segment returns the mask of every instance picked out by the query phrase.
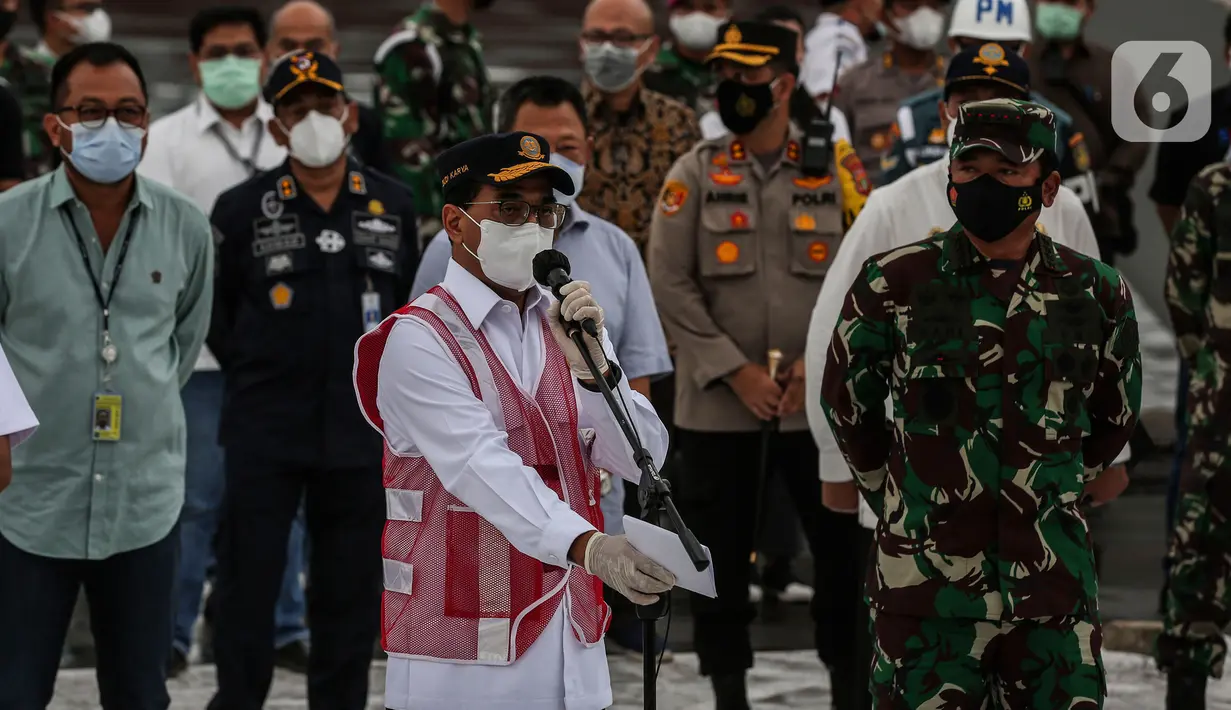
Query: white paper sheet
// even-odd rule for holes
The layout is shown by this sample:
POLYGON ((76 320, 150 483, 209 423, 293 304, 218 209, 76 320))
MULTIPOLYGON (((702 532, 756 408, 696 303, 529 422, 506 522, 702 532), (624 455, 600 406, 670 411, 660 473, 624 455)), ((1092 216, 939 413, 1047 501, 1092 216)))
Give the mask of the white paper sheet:
POLYGON ((702 551, 711 564, 703 571, 698 572, 692 562, 682 542, 675 532, 654 526, 639 519, 625 515, 623 520, 627 537, 634 547, 676 575, 678 587, 712 598, 717 598, 713 568, 712 557, 708 548, 702 545, 702 551))

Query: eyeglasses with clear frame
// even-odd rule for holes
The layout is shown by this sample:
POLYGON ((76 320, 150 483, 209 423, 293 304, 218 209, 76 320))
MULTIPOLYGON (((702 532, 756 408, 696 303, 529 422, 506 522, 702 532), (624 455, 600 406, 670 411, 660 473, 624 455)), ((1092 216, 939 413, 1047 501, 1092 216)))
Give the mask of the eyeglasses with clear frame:
POLYGON ((533 206, 524 201, 482 201, 480 202, 467 202, 465 206, 486 205, 497 205, 496 211, 498 220, 507 226, 516 227, 526 224, 534 209, 537 223, 542 227, 548 229, 556 229, 562 225, 568 210, 566 204, 552 203, 533 206))

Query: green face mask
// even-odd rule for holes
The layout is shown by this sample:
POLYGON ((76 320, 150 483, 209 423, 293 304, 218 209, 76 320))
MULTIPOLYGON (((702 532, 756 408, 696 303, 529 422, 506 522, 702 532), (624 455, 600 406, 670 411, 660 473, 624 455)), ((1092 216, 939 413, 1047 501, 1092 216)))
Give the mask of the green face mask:
POLYGON ((1084 14, 1082 10, 1072 6, 1055 2, 1040 2, 1037 7, 1036 22, 1036 29, 1045 39, 1064 41, 1072 40, 1080 37, 1084 14))
POLYGON ((237 109, 249 105, 260 93, 260 79, 261 61, 256 58, 243 58, 229 55, 220 59, 215 59, 199 62, 199 68, 203 90, 207 98, 216 106, 223 109, 237 109))

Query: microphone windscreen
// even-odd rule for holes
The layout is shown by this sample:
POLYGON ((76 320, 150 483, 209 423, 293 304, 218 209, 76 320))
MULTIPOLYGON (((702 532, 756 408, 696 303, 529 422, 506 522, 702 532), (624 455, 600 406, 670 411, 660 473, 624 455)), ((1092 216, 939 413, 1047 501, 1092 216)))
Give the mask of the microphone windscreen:
POLYGON ((551 289, 552 285, 548 282, 549 276, 554 269, 561 269, 566 273, 571 273, 570 263, 566 255, 554 248, 537 253, 533 260, 533 274, 536 282, 551 289))

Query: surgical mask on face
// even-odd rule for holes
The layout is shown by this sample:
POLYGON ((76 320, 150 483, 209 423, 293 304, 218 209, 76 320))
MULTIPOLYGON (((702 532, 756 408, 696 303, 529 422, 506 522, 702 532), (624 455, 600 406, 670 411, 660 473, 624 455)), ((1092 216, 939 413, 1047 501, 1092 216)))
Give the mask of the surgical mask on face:
POLYGON ((553 190, 557 202, 571 207, 575 202, 577 197, 583 189, 585 166, 577 163, 559 153, 552 153, 550 157, 549 162, 565 170, 572 179, 574 186, 574 193, 570 195, 557 190, 553 190))
POLYGON ((630 86, 640 74, 638 59, 640 54, 648 45, 649 39, 639 47, 618 47, 610 42, 583 44, 583 59, 585 72, 596 88, 606 93, 616 93, 630 86))
POLYGON ((718 29, 727 20, 699 11, 672 15, 669 19, 669 27, 676 40, 687 49, 695 51, 704 51, 712 49, 716 45, 718 29))
POLYGON ((105 42, 111 40, 112 26, 111 19, 105 10, 99 8, 82 17, 61 13, 61 17, 74 27, 76 31, 72 41, 77 45, 97 42, 105 42))
POLYGON ((1081 9, 1058 2, 1040 2, 1037 7, 1036 22, 1036 29, 1045 39, 1063 41, 1073 40, 1080 37, 1084 14, 1081 9))
POLYGON ((198 65, 200 73, 203 91, 211 103, 222 109, 237 109, 249 105, 256 99, 261 87, 260 80, 261 63, 259 59, 237 57, 232 54, 222 58, 202 61, 198 65))
POLYGON ((934 48, 939 41, 944 31, 945 23, 945 15, 932 7, 920 7, 904 17, 895 19, 897 28, 896 39, 910 47, 920 50, 928 50, 934 48))
POLYGON ((72 152, 60 151, 79 173, 92 182, 103 184, 114 184, 124 179, 136 169, 142 157, 142 142, 146 132, 144 128, 121 126, 112 115, 99 128, 89 128, 79 123, 70 126, 60 121, 60 125, 71 132, 72 138, 72 152))
POLYGON ((289 138, 289 149, 290 155, 307 167, 318 168, 330 165, 339 159, 346 148, 349 139, 342 124, 348 117, 348 109, 340 119, 314 110, 289 130, 279 120, 279 125, 289 138))
POLYGON ((518 292, 526 291, 534 284, 533 260, 538 253, 553 247, 553 231, 540 226, 535 222, 529 221, 515 228, 493 220, 476 221, 468 213, 462 212, 480 228, 481 234, 477 254, 464 245, 465 250, 477 259, 484 273, 492 282, 518 292))

